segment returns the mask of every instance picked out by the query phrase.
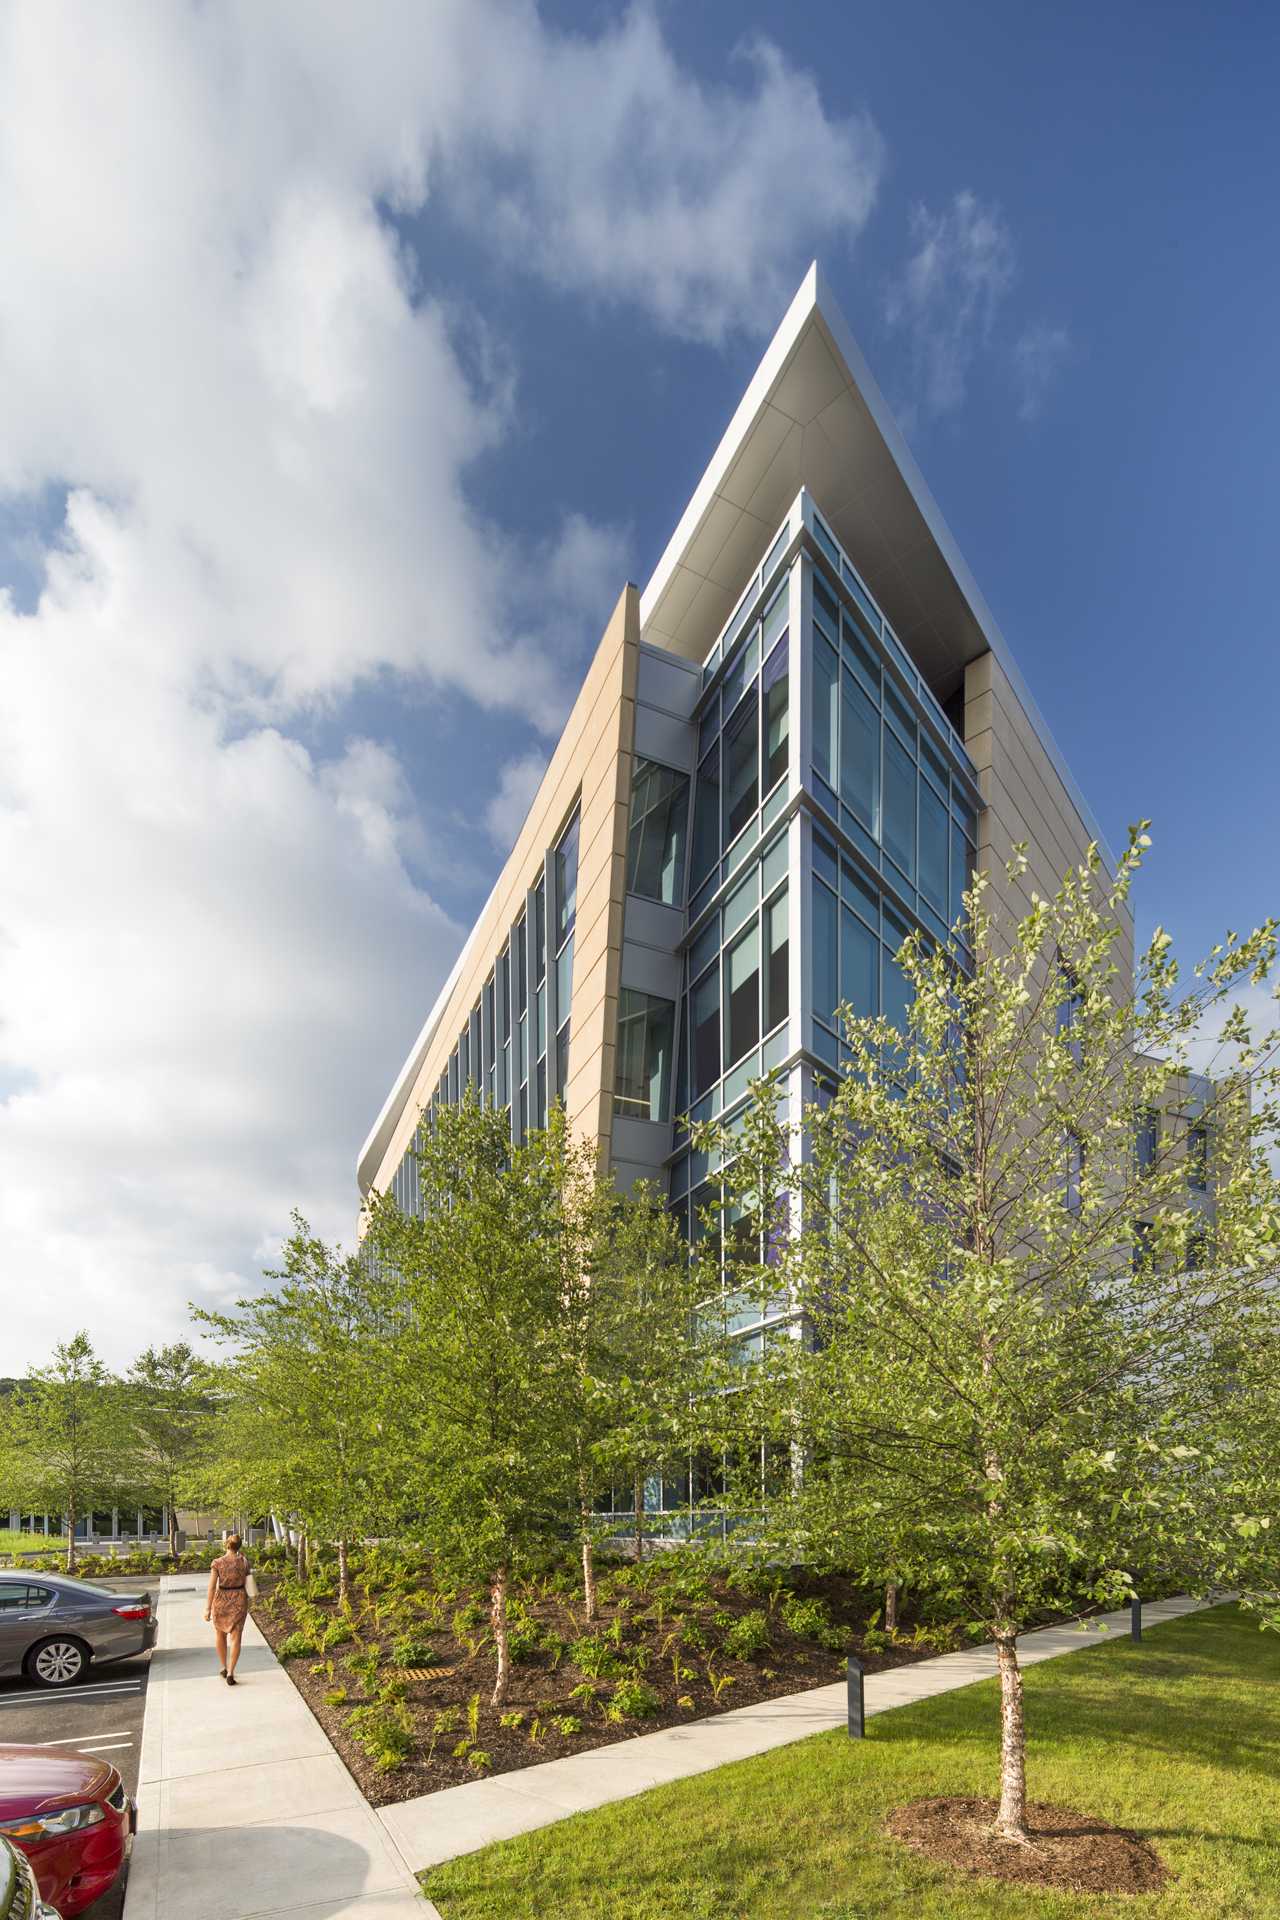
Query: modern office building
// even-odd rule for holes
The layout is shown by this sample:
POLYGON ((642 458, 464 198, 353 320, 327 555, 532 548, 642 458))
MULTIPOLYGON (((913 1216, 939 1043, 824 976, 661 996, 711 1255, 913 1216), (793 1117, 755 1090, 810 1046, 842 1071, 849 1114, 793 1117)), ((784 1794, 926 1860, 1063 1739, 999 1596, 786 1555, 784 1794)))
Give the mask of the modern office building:
POLYGON ((1029 843, 1025 891, 1051 892, 1099 833, 816 265, 803 282, 644 592, 623 590, 513 851, 359 1157, 361 1191, 390 1188, 408 1210, 418 1204, 412 1145, 423 1116, 472 1088, 509 1111, 513 1137, 544 1121, 551 1102, 563 1098, 573 1132, 591 1139, 620 1184, 657 1180, 686 1225, 714 1189, 677 1116, 731 1116, 762 1069, 779 1068, 795 1111, 841 1058, 836 1006, 891 1014, 904 1000, 895 953, 909 927, 944 940, 974 865, 1000 871, 1015 841, 1029 843))

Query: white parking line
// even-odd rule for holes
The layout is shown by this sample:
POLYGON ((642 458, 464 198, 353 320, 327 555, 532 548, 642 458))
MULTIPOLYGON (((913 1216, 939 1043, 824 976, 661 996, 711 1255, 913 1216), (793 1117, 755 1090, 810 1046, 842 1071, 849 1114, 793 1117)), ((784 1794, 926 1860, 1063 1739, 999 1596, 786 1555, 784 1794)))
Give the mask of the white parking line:
MULTIPOLYGON (((112 1741, 126 1738, 131 1741, 134 1736, 126 1730, 117 1730, 110 1732, 104 1732, 95 1738, 105 1741, 112 1741)), ((36 1744, 47 1747, 59 1744, 76 1744, 76 1735, 36 1744)))

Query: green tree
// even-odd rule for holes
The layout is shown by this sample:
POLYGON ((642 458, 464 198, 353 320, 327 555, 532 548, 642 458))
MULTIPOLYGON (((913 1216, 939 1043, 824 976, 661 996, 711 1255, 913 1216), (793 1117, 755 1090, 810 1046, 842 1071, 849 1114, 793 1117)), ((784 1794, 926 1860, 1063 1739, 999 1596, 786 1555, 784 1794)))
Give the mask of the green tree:
POLYGON ((761 1262, 753 1284, 771 1294, 782 1272, 799 1314, 745 1375, 733 1408, 744 1436, 762 1434, 790 1464, 762 1521, 765 1539, 944 1593, 996 1640, 1002 1686, 1000 1834, 1025 1840, 1025 1735, 1017 1635, 1038 1609, 1121 1602, 1146 1577, 1205 1592, 1238 1587, 1277 1625, 1280 1474, 1275 1448, 1278 1200, 1266 1153, 1276 1136, 1275 1034, 1255 1038, 1231 996, 1264 976, 1276 953, 1275 922, 1243 942, 1229 936, 1186 986, 1161 931, 1127 977, 1122 911, 1147 838, 1138 828, 1112 882, 1094 850, 1053 898, 1001 923, 987 905, 985 880, 968 897, 963 942, 932 950, 916 935, 898 956, 916 996, 906 1028, 848 1016, 849 1068, 793 1133, 767 1097, 752 1112, 731 1178, 760 1229, 789 1192, 792 1232, 777 1272, 761 1262), (1212 1084, 1190 1078, 1191 1045, 1217 1023, 1234 1065, 1212 1084))
POLYGON ((612 1480, 630 1481, 635 1501, 635 1547, 637 1563, 644 1557, 645 1484, 677 1461, 683 1473, 716 1411, 716 1392, 724 1383, 725 1341, 718 1262, 711 1254, 714 1236, 703 1238, 701 1258, 691 1261, 689 1248, 656 1187, 644 1181, 603 1215, 598 1231, 592 1277, 598 1350, 595 1386, 598 1428, 593 1450, 612 1480))
POLYGON ((296 1516, 307 1533, 337 1541, 341 1601, 347 1600, 348 1545, 395 1511, 396 1433, 387 1398, 390 1333, 381 1316, 381 1290, 366 1261, 327 1247, 295 1213, 294 1233, 284 1247, 284 1267, 265 1276, 281 1283, 278 1291, 238 1302, 234 1315, 193 1309, 194 1318, 233 1351, 213 1374, 223 1406, 213 1473, 221 1498, 247 1512, 275 1510, 296 1516))
POLYGON ((200 1505, 203 1492, 201 1470, 206 1466, 217 1416, 208 1389, 207 1367, 186 1342, 180 1342, 157 1349, 150 1347, 133 1363, 125 1382, 125 1409, 135 1431, 149 1484, 165 1506, 172 1555, 177 1558, 177 1511, 180 1503, 200 1505))
POLYGON ((510 1577, 562 1534, 578 1500, 577 1451, 564 1414, 576 1390, 574 1345, 567 1335, 563 1281, 579 1255, 561 1258, 567 1150, 562 1119, 513 1148, 505 1112, 482 1108, 470 1094, 460 1106, 439 1112, 421 1138, 418 1153, 424 1214, 407 1217, 385 1196, 374 1199, 364 1245, 367 1259, 384 1280, 387 1322, 395 1326, 401 1404, 412 1424, 423 1532, 437 1562, 457 1577, 487 1586, 497 1659, 493 1706, 501 1704, 510 1673, 506 1594, 510 1577))
POLYGON ((81 1330, 71 1341, 56 1345, 51 1363, 36 1369, 6 1400, 3 1429, 3 1473, 10 1506, 58 1513, 67 1521, 66 1571, 75 1571, 75 1525, 98 1507, 115 1504, 123 1488, 136 1484, 142 1468, 119 1384, 97 1358, 87 1333, 81 1330))

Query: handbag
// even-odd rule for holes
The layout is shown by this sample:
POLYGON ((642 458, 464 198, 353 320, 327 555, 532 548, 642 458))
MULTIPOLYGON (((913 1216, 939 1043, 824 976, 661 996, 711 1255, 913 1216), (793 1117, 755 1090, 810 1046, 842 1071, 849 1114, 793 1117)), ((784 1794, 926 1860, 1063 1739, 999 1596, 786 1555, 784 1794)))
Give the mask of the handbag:
POLYGON ((258 1597, 258 1590, 256 1581, 253 1571, 248 1571, 244 1584, 247 1598, 251 1601, 258 1597))

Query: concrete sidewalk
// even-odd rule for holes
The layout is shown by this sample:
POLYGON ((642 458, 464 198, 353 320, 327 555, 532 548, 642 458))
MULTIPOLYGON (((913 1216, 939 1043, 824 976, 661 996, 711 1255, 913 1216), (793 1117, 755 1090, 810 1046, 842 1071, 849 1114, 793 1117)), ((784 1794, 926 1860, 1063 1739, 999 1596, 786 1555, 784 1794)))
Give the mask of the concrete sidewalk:
POLYGON ((212 1629, 203 1619, 207 1577, 178 1575, 161 1582, 158 1635, 146 1700, 138 1795, 139 1816, 126 1896, 125 1920, 262 1920, 284 1915, 301 1920, 440 1920, 433 1906, 424 1901, 389 1829, 380 1822, 251 1619, 247 1624, 235 1689, 219 1677, 212 1629))
MULTIPOLYGON (((469 1783, 384 1808, 376 1816, 410 1867, 418 1872, 454 1857, 635 1794, 846 1725, 847 1697, 843 1682, 637 1737, 490 1779, 469 1783)), ((998 1668, 993 1644, 867 1676, 864 1700, 868 1716, 994 1677, 998 1668)), ((1103 1637, 1128 1636, 1130 1621, 1128 1611, 1103 1616, 1082 1633, 1075 1625, 1038 1630, 1019 1639, 1020 1660, 1023 1667, 1102 1643, 1103 1637)), ((1143 1607, 1143 1630, 1197 1609, 1197 1602, 1185 1597, 1143 1607)))

